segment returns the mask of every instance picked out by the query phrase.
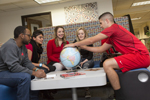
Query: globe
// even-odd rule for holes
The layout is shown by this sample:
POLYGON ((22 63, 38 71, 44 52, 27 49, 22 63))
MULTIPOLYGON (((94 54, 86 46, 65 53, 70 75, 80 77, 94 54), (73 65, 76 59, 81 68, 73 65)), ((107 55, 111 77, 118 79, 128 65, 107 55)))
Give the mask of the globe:
POLYGON ((68 69, 69 68, 74 67, 79 64, 81 57, 80 53, 77 48, 70 47, 66 47, 68 48, 65 48, 61 51, 60 56, 60 60, 64 66, 68 69))

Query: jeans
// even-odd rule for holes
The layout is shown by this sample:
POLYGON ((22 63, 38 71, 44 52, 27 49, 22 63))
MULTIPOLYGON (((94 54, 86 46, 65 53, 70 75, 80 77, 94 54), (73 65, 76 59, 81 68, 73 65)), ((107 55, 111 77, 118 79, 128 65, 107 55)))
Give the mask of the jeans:
MULTIPOLYGON (((37 90, 31 90, 30 88, 30 100, 39 100, 39 92, 41 91, 37 90)), ((35 78, 35 76, 31 75, 31 80, 35 78)))
POLYGON ((29 100, 29 94, 30 88, 31 76, 30 74, 21 72, 19 73, 14 73, 7 71, 4 71, 0 72, 0 84, 2 84, 13 88, 17 88, 17 100, 29 100))
MULTIPOLYGON (((82 68, 93 68, 94 66, 94 61, 93 60, 89 60, 85 62, 82 66, 82 68)), ((86 59, 84 58, 82 58, 81 61, 82 62, 86 59)))

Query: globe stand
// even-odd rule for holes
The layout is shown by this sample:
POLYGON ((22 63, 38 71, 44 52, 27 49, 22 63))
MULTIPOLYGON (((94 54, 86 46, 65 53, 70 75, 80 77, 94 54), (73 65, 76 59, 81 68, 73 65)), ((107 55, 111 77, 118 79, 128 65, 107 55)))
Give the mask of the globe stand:
POLYGON ((77 72, 77 69, 70 68, 72 69, 68 69, 66 72, 66 73, 77 72))
POLYGON ((83 68, 81 66, 77 65, 76 67, 72 67, 72 68, 67 70, 66 73, 76 72, 80 69, 81 69, 83 68), (78 69, 76 68, 80 68, 78 69))
POLYGON ((76 70, 77 68, 82 69, 82 67, 78 65, 76 66, 76 70))

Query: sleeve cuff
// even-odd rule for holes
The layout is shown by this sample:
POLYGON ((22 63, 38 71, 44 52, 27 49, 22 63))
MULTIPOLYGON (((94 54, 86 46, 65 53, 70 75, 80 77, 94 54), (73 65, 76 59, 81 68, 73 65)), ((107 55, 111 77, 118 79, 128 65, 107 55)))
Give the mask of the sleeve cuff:
POLYGON ((31 76, 33 71, 31 70, 30 70, 29 70, 28 74, 29 73, 31 76))

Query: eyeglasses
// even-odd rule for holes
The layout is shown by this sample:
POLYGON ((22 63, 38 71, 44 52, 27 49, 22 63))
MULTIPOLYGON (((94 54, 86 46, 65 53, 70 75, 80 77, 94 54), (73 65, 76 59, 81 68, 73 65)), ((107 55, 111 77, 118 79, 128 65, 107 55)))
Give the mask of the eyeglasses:
POLYGON ((23 34, 26 35, 29 37, 31 37, 31 35, 29 34, 23 34))

